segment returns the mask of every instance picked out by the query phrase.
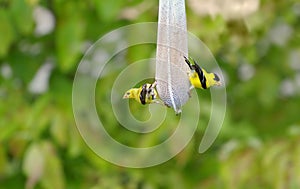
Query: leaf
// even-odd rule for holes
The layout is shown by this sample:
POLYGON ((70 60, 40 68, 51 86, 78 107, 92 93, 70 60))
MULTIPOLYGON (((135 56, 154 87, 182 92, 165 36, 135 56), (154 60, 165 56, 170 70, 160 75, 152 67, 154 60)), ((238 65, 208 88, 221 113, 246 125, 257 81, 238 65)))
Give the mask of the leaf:
POLYGON ((1 25, 0 30, 1 35, 0 36, 0 58, 5 56, 8 52, 9 48, 14 40, 15 37, 13 28, 11 24, 11 22, 8 16, 8 12, 3 9, 0 9, 0 21, 1 25))
POLYGON ((32 7, 31 7, 23 0, 13 0, 11 4, 11 11, 13 20, 16 27, 21 34, 26 35, 30 34, 32 32, 34 24, 34 22, 32 14, 32 7))
MULTIPOLYGON (((20 134, 16 134, 16 131, 14 131, 14 134, 10 137, 9 142, 10 151, 8 152, 15 158, 22 158, 24 154, 24 152, 27 148, 28 143, 28 139, 20 134)), ((18 129, 17 127, 16 129, 18 129)))
POLYGON ((124 3, 124 1, 122 0, 106 1, 102 1, 96 0, 94 1, 96 9, 100 19, 101 19, 106 22, 108 22, 114 20, 118 15, 119 14, 124 3))
POLYGON ((34 104, 32 104, 29 114, 27 117, 26 122, 25 122, 28 127, 30 130, 31 135, 34 139, 38 139, 42 135, 44 131, 48 128, 51 117, 51 112, 49 112, 49 105, 50 99, 48 95, 44 95, 39 97, 34 104))
POLYGON ((84 26, 79 20, 76 20, 72 19, 58 25, 56 38, 57 54, 59 63, 59 67, 64 71, 67 71, 73 67, 77 62, 74 62, 79 58, 84 26))
POLYGON ((50 128, 51 133, 55 141, 61 146, 65 147, 68 141, 67 129, 67 125, 68 126, 63 116, 59 114, 55 114, 53 119, 52 124, 50 128))
POLYGON ((5 150, 4 148, 0 148, 0 174, 1 176, 4 172, 5 174, 5 170, 8 163, 6 156, 5 150))
POLYGON ((84 144, 83 146, 82 144, 82 140, 81 136, 79 132, 75 126, 71 126, 73 127, 70 127, 69 136, 69 142, 68 153, 70 156, 71 157, 75 157, 79 156, 82 152, 84 144))
POLYGON ((62 164, 58 155, 52 143, 48 141, 46 141, 41 144, 42 152, 42 154, 46 157, 45 162, 45 170, 42 178, 41 179, 41 185, 46 189, 51 189, 53 188, 58 189, 62 189, 66 188, 65 185, 65 179, 63 171, 62 164))

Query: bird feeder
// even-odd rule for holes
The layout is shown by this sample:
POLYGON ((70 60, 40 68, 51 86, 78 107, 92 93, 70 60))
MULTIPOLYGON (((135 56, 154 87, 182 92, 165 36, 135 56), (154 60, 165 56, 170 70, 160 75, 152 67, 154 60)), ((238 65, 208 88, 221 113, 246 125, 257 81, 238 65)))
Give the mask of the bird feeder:
POLYGON ((188 54, 187 33, 186 19, 185 6, 185 0, 159 0, 159 11, 157 41, 156 66, 156 73, 155 77, 157 82, 157 90, 160 97, 166 105, 173 108, 177 114, 181 112, 181 107, 188 101, 189 97, 189 91, 190 85, 187 74, 188 70, 188 66, 184 62, 183 56, 188 54))

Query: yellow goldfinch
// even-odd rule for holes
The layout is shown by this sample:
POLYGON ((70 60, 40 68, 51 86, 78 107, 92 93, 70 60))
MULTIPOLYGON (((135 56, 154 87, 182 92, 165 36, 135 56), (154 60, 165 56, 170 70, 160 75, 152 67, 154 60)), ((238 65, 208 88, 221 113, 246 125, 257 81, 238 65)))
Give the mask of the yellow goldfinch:
POLYGON ((138 88, 134 88, 130 89, 124 94, 123 99, 129 99, 127 98, 135 99, 135 100, 143 105, 153 103, 157 103, 161 104, 161 102, 158 98, 158 94, 155 88, 156 86, 156 82, 155 82, 152 84, 147 83, 138 88))
POLYGON ((189 79, 192 85, 191 89, 192 88, 194 87, 197 88, 206 89, 212 86, 216 86, 214 85, 220 86, 221 84, 220 79, 218 75, 214 73, 211 73, 207 72, 196 63, 196 61, 191 58, 188 59, 188 58, 184 56, 185 60, 185 61, 188 65, 191 71, 189 74, 189 79))

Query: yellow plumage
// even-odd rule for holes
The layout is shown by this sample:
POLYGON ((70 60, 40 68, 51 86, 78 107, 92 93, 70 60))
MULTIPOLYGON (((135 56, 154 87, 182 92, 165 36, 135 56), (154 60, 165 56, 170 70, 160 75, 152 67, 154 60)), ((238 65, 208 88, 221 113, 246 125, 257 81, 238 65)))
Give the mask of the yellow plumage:
POLYGON ((220 86, 221 84, 220 80, 218 75, 214 73, 210 73, 205 70, 198 65, 192 58, 187 59, 189 58, 184 57, 185 59, 185 61, 188 65, 190 69, 189 75, 189 79, 193 89, 194 86, 196 88, 207 89, 212 86, 216 86, 214 85, 220 86))
POLYGON ((155 88, 156 84, 156 82, 155 82, 152 84, 147 83, 138 88, 132 88, 127 91, 126 92, 123 97, 123 99, 134 99, 138 102, 144 105, 146 104, 157 103, 161 103, 158 98, 158 94, 155 88))

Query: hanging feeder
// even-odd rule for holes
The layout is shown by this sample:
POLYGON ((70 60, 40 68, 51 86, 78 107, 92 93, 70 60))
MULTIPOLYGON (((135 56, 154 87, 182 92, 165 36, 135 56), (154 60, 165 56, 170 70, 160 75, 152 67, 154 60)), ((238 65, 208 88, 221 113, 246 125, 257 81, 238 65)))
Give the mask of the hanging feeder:
POLYGON ((162 101, 168 106, 173 108, 177 114, 181 112, 181 107, 188 101, 189 97, 189 92, 190 84, 188 78, 187 71, 188 73, 188 67, 185 63, 183 57, 188 55, 187 32, 186 21, 185 4, 185 0, 159 0, 159 14, 158 25, 157 42, 156 65, 156 72, 157 90, 162 101))

